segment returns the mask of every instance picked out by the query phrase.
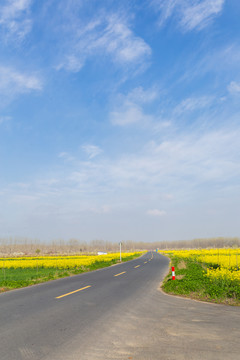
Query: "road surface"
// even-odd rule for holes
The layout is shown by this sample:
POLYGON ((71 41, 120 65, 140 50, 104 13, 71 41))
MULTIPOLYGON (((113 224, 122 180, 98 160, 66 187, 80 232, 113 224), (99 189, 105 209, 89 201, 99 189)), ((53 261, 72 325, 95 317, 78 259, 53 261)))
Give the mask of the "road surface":
POLYGON ((131 261, 107 268, 26 288, 0 294, 0 360, 108 360, 127 359, 144 360, 153 359, 174 360, 178 359, 187 360, 203 360, 240 359, 240 308, 209 304, 171 296, 163 294, 159 289, 160 283, 168 269, 168 259, 154 252, 149 252, 142 257, 131 261))

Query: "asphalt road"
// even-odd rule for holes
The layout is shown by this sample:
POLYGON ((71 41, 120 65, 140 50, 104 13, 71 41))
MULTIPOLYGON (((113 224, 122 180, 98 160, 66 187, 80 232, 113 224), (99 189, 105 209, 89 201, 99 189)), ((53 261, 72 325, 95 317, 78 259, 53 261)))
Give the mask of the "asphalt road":
POLYGON ((240 308, 208 304, 166 295, 159 290, 159 285, 168 268, 168 259, 154 252, 150 252, 142 257, 129 262, 104 269, 5 293, 0 295, 0 360, 40 360, 83 360, 132 359, 139 360, 156 359, 211 360, 240 359, 240 308))

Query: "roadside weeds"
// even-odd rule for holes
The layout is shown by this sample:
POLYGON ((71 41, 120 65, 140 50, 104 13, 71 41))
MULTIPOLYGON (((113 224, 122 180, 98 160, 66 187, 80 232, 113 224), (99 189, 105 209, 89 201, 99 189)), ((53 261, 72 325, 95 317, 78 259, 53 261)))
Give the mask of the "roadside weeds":
POLYGON ((231 284, 215 282, 206 277, 207 267, 203 264, 198 263, 189 259, 182 259, 172 255, 163 255, 170 257, 169 270, 160 286, 163 293, 193 300, 201 301, 214 304, 218 304, 234 306, 240 306, 240 283, 239 286, 239 290, 236 286, 231 288, 231 284), (175 280, 172 281, 171 266, 175 266, 175 280))

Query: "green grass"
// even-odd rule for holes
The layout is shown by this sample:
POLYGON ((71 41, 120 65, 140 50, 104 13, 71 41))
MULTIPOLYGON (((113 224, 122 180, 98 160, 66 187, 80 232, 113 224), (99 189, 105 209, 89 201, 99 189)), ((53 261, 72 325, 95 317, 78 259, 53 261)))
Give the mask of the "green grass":
POLYGON ((240 305, 240 283, 237 281, 233 281, 225 279, 223 280, 212 280, 205 276, 206 272, 206 268, 201 264, 192 259, 184 259, 174 256, 170 256, 171 260, 171 266, 175 267, 176 280, 172 280, 171 273, 171 269, 164 281, 162 287, 165 292, 172 294, 179 295, 196 299, 201 300, 209 301, 217 303, 222 303, 236 305, 240 305), (184 260, 185 268, 183 266, 183 262, 184 260))
MULTIPOLYGON (((6 269, 0 269, 0 292, 13 289, 24 287, 56 279, 76 275, 85 272, 91 271, 110 266, 119 263, 119 260, 115 259, 116 260, 102 261, 97 261, 91 265, 87 267, 82 266, 78 268, 67 269, 47 268, 40 268, 42 267, 34 268, 23 268, 12 269, 14 268, 6 269)), ((123 262, 128 261, 140 256, 142 254, 137 254, 135 255, 131 255, 123 259, 123 262)))

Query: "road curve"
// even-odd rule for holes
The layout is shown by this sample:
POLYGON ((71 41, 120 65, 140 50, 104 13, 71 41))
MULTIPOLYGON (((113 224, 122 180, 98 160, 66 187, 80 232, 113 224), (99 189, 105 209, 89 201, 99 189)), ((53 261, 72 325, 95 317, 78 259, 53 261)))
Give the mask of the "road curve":
POLYGON ((240 359, 240 345, 239 341, 240 327, 240 308, 208 304, 170 296, 163 294, 159 289, 159 284, 168 268, 168 259, 154 252, 149 252, 140 258, 118 265, 92 272, 83 274, 1 294, 0 299, 0 360, 77 360, 134 359, 138 360, 155 359, 192 359, 196 360, 211 359, 240 359))

